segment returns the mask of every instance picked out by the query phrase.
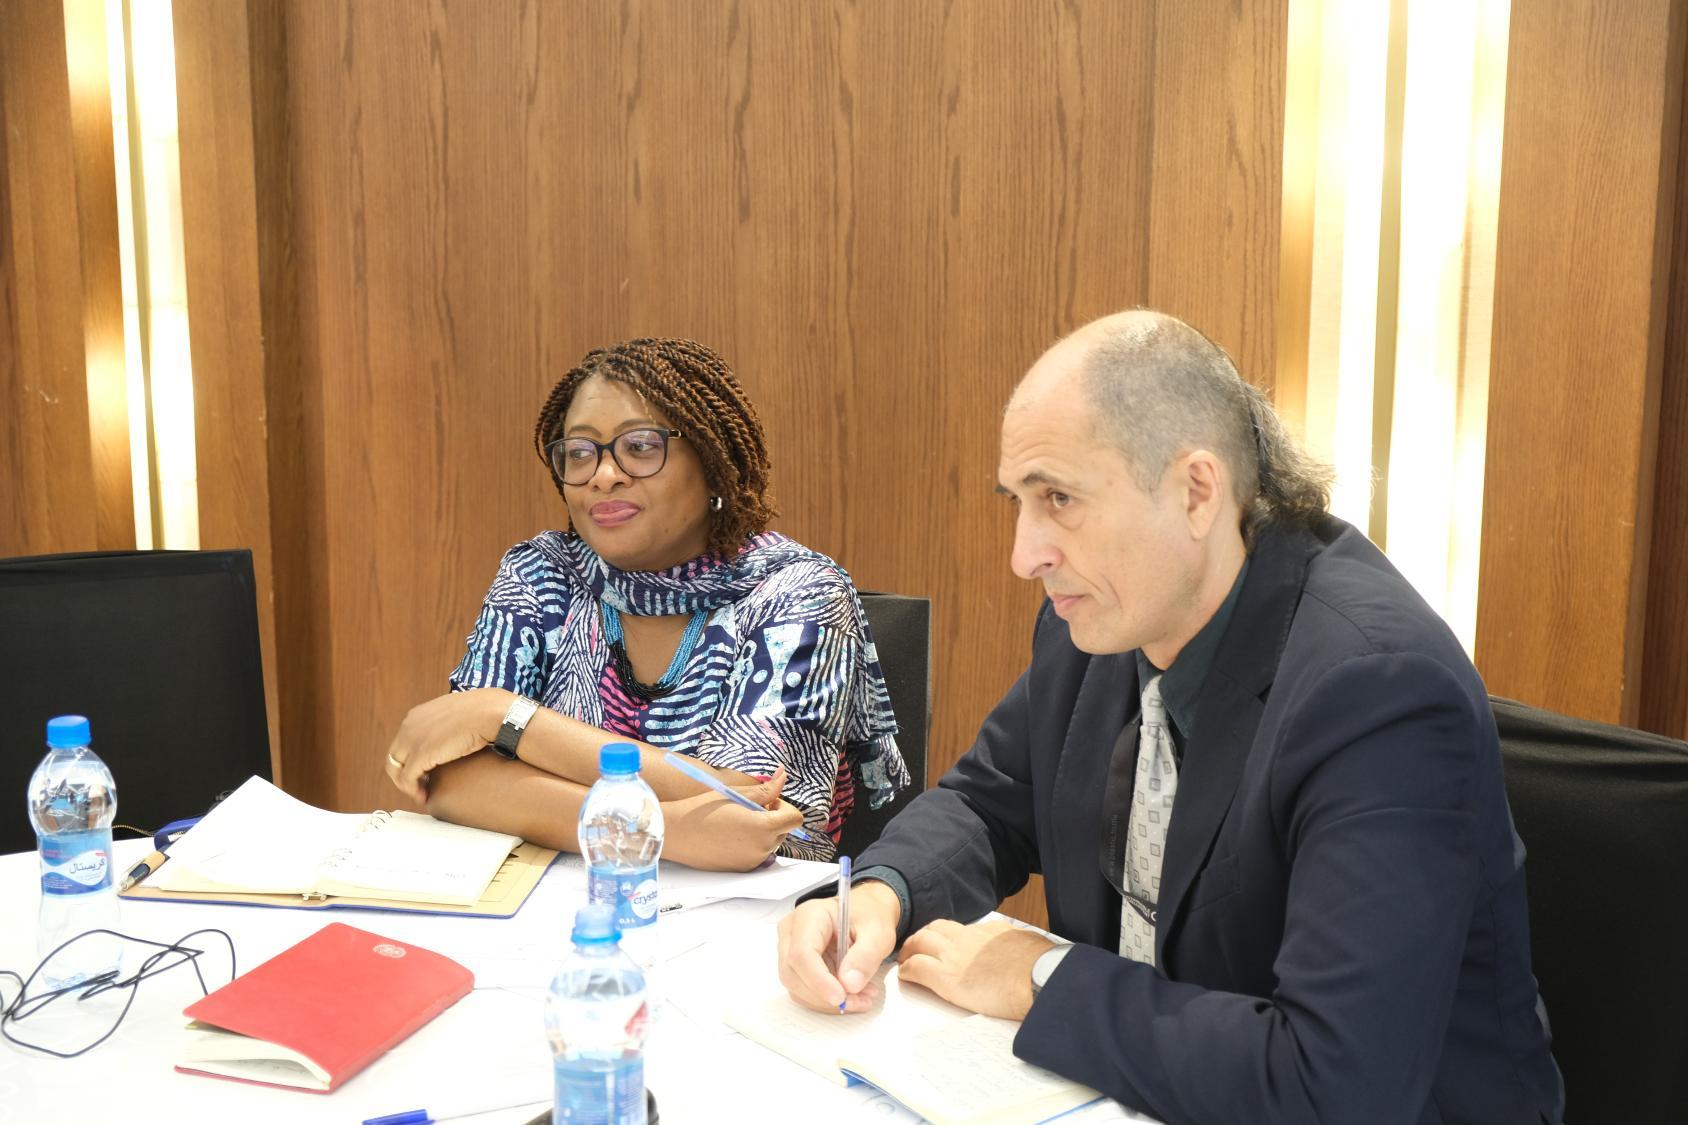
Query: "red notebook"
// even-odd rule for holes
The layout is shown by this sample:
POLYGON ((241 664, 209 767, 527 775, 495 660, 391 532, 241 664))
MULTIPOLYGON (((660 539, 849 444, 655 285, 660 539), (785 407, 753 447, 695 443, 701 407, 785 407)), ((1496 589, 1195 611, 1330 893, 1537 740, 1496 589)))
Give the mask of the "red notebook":
POLYGON ((322 1092, 331 1091, 467 994, 474 984, 471 971, 442 955, 339 923, 332 923, 183 1010, 195 1035, 179 1057, 178 1071, 322 1092))

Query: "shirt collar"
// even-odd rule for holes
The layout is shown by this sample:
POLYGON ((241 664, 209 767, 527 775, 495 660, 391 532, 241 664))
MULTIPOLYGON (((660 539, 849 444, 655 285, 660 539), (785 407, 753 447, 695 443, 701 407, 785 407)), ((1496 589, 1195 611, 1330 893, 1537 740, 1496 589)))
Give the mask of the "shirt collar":
POLYGON ((1162 675, 1161 696, 1171 722, 1179 733, 1187 737, 1192 728, 1197 700, 1217 650, 1232 616, 1249 568, 1249 562, 1246 557, 1227 596, 1214 614, 1182 650, 1168 670, 1157 669, 1140 650, 1135 650, 1140 686, 1156 675, 1162 675))

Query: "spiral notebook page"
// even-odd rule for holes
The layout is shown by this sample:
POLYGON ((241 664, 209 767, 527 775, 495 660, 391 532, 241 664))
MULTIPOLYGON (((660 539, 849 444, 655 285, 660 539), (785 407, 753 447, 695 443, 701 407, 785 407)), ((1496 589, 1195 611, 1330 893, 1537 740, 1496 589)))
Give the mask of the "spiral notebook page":
POLYGON ((292 797, 262 778, 251 777, 169 848, 170 861, 149 881, 160 889, 306 894, 314 889, 322 863, 337 850, 347 845, 368 820, 368 814, 341 814, 318 809, 292 797))
POLYGON ((475 903, 512 849, 521 842, 519 837, 445 823, 426 815, 400 811, 372 814, 369 824, 357 832, 348 846, 333 854, 324 865, 317 887, 323 893, 372 897, 375 891, 388 892, 412 901, 464 905, 475 903))
POLYGON ((733 1006, 724 1013, 723 1022, 746 1037, 843 1086, 848 1083, 837 1062, 853 1048, 865 1046, 893 1035, 906 1035, 959 1022, 968 1013, 918 986, 903 987, 893 964, 882 965, 874 977, 880 988, 870 1011, 841 1017, 837 1012, 814 1012, 795 1003, 783 991, 733 1006))
POLYGON ((903 985, 895 967, 882 966, 876 977, 882 988, 870 1012, 846 1015, 806 1010, 782 993, 735 1005, 724 1012, 723 1022, 746 1037, 841 1085, 853 1078, 871 1084, 931 1122, 1026 1125, 1060 1116, 1101 1099, 1095 1091, 1027 1063, 1013 1055, 1012 1045, 1019 1023, 965 1012, 918 985, 903 985))
POLYGON ((1095 1091, 1014 1057, 1011 1046, 1021 1024, 976 1013, 946 1026, 926 1029, 901 1040, 856 1044, 840 1053, 840 1068, 871 1083, 936 1125, 965 1122, 978 1125, 1021 1125, 1049 1120, 1101 1099, 1095 1091))
POLYGON ((355 896, 451 905, 470 905, 478 900, 520 837, 449 824, 418 813, 339 814, 316 809, 257 777, 248 780, 170 848, 170 859, 149 882, 160 890, 355 896))

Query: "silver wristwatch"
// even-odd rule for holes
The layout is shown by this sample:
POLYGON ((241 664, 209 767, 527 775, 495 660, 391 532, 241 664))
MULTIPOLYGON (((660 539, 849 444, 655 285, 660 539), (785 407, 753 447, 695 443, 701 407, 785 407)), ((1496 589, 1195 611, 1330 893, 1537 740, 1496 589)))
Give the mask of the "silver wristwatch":
POLYGON ((493 745, 495 753, 508 760, 516 760, 518 744, 526 727, 540 705, 534 700, 526 697, 518 696, 509 706, 493 745))
POLYGON ((1072 948, 1071 944, 1062 944, 1049 949, 1039 956, 1033 964, 1030 975, 1033 997, 1038 995, 1052 974, 1072 948))

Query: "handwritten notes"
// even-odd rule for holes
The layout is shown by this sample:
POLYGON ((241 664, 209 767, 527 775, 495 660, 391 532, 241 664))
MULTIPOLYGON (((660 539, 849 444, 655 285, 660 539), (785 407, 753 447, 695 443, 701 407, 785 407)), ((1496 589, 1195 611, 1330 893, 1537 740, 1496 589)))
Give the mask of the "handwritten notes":
POLYGON ((904 986, 894 968, 880 969, 881 994, 870 1012, 843 1016, 806 1010, 780 993, 726 1011, 725 1022, 748 1038, 842 1085, 853 1077, 873 1085, 931 1122, 979 1122, 1003 1125, 1040 1121, 1097 1100, 1096 1092, 1024 1062, 1011 1053, 1017 1023, 964 1012, 917 985, 904 986))

